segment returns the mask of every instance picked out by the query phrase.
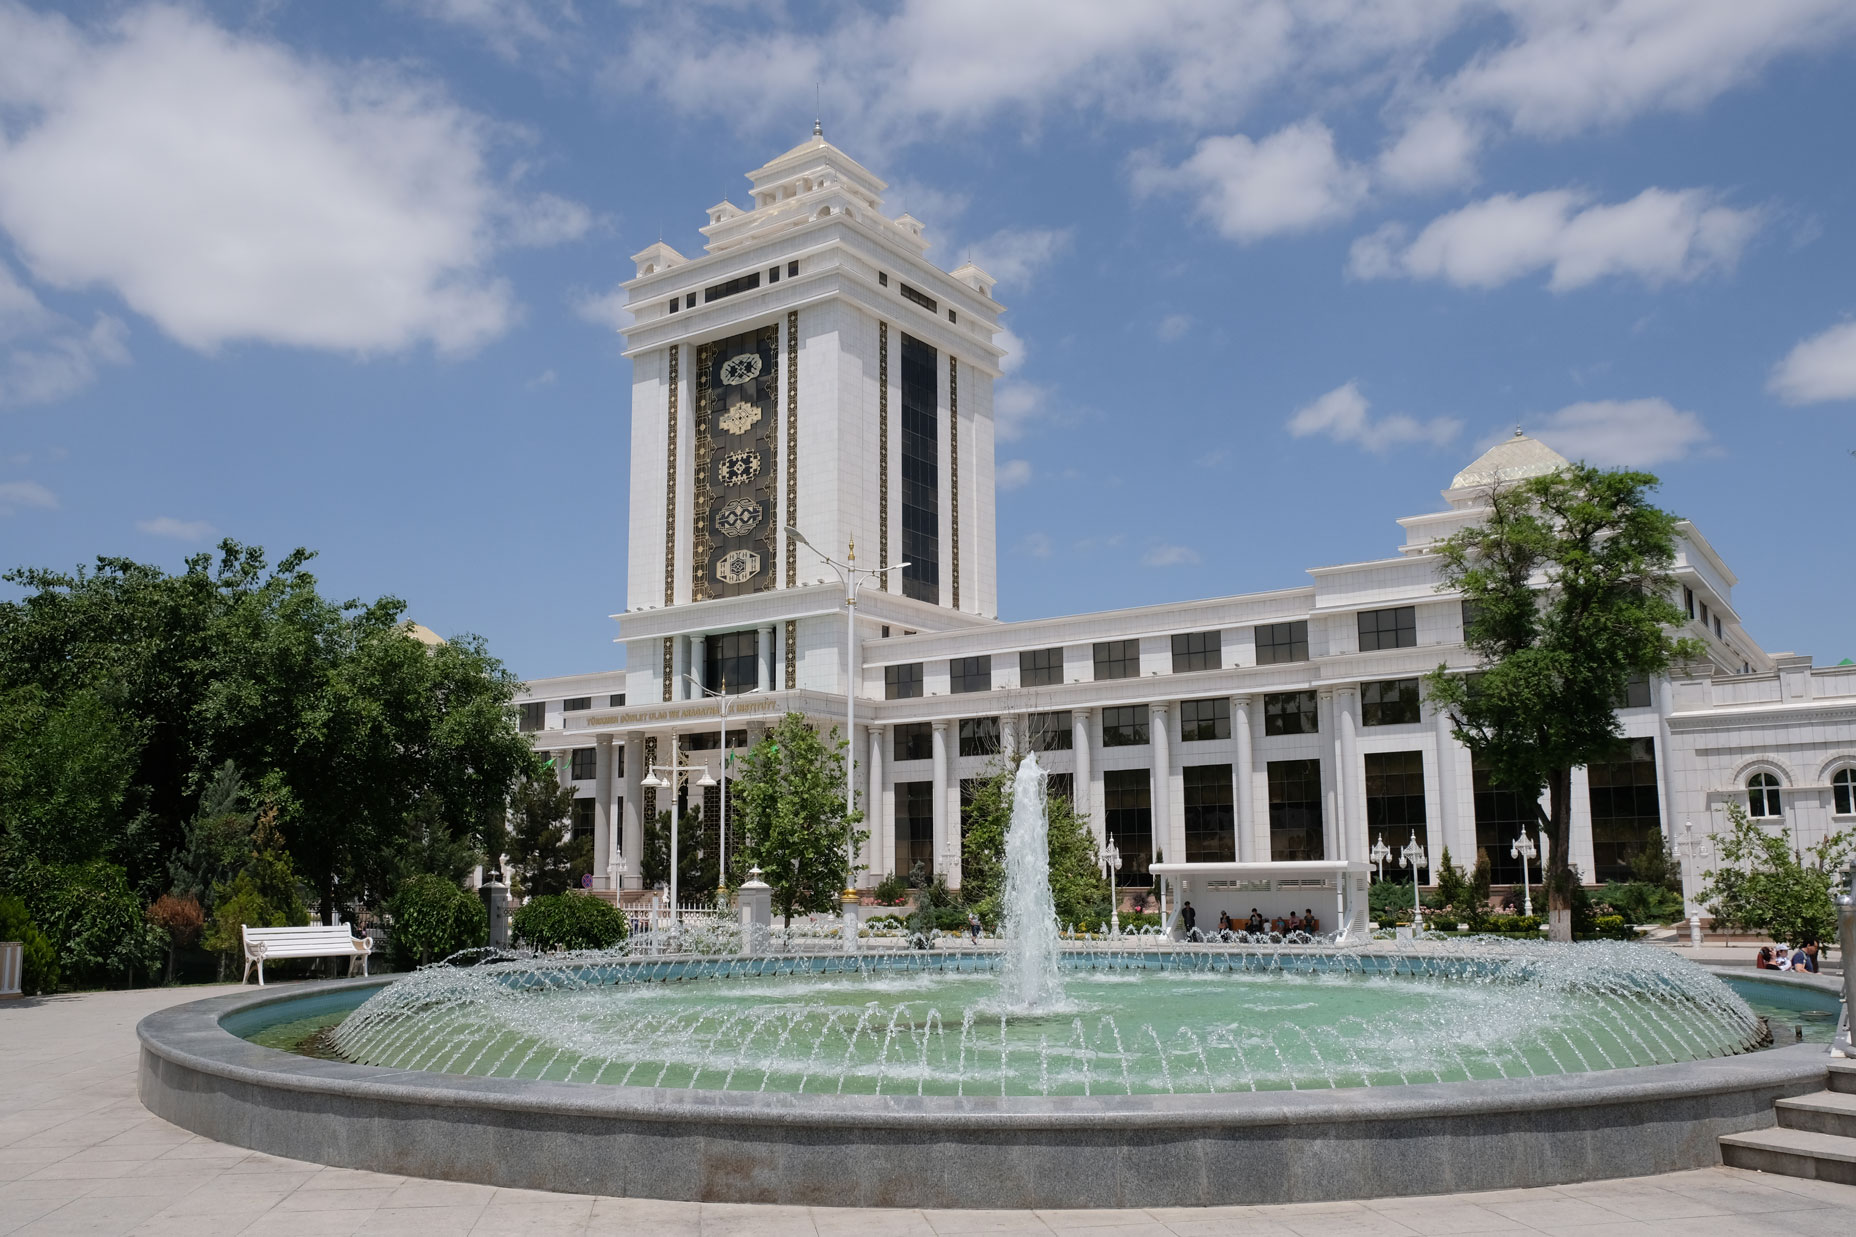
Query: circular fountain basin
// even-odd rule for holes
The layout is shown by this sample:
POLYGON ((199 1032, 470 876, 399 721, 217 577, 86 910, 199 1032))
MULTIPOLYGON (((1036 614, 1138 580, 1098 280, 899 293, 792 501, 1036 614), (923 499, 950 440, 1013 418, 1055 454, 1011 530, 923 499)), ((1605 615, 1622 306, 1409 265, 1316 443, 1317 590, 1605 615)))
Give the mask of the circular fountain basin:
POLYGON ((391 1172, 546 1189, 681 1199, 911 1207, 1117 1207, 1297 1201, 1510 1188, 1716 1164, 1719 1134, 1771 1125, 1774 1100, 1822 1088, 1827 1054, 1820 1043, 1750 1052, 1742 1003, 1701 969, 1638 946, 1600 947, 1598 972, 1542 968, 1543 948, 1368 951, 1173 950, 1066 956, 1067 1011, 998 1018, 984 954, 927 954, 731 959, 592 959, 223 997, 152 1015, 142 1023, 142 1099, 158 1115, 208 1136, 286 1156, 391 1172), (362 1006, 331 1039, 379 1065, 295 1055, 236 1037, 271 1027, 332 1021, 347 1002, 362 1006), (1638 950, 1656 960, 1622 983, 1614 950, 1638 950), (1146 1058, 1127 1047, 1152 1029, 1146 1058))

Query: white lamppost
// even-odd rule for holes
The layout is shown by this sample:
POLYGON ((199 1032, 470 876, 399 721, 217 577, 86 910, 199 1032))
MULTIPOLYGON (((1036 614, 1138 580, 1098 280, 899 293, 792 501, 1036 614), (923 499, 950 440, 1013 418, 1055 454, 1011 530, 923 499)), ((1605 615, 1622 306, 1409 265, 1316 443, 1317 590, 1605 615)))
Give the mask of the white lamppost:
POLYGON ((1109 839, 1101 854, 1100 861, 1102 870, 1111 883, 1111 913, 1110 934, 1112 938, 1120 938, 1118 908, 1118 894, 1116 886, 1116 873, 1120 870, 1122 863, 1122 855, 1113 839, 1109 839))
POLYGON ((1428 866, 1427 857, 1423 846, 1416 842, 1415 829, 1411 834, 1407 844, 1400 851, 1399 863, 1401 868, 1409 866, 1412 871, 1414 886, 1414 931, 1422 928, 1419 869, 1428 866))
POLYGON ((1711 847, 1708 837, 1698 837, 1691 822, 1685 821, 1677 849, 1681 864, 1681 875, 1685 908, 1689 921, 1691 946, 1698 949, 1702 943, 1702 934, 1699 922, 1699 909, 1694 888, 1697 877, 1695 870, 1696 863, 1711 858, 1711 847))
POLYGON ((718 829, 719 833, 718 869, 720 882, 726 882, 726 833, 727 787, 726 764, 728 759, 727 748, 727 720, 731 702, 735 695, 749 695, 760 691, 758 686, 739 693, 730 693, 709 688, 693 675, 685 674, 688 681, 701 692, 717 701, 720 718, 720 743, 718 759, 723 775, 720 780, 718 829))
POLYGON ((1377 841, 1369 852, 1369 857, 1377 867, 1377 878, 1383 882, 1384 876, 1384 863, 1396 854, 1386 845, 1381 831, 1377 841))
MULTIPOLYGON (((623 889, 622 880, 628 873, 629 866, 627 860, 616 844, 616 839, 609 862, 608 871, 610 886, 615 892, 623 889)), ((615 835, 617 830, 615 826, 615 835)))
POLYGON ((669 788, 671 792, 671 828, 668 895, 672 922, 676 921, 680 909, 678 902, 680 805, 676 790, 682 779, 700 768, 703 775, 694 784, 703 788, 716 785, 716 781, 709 771, 707 765, 698 766, 674 763, 682 755, 673 736, 673 764, 667 766, 651 765, 641 782, 642 786, 654 789, 669 788))
MULTIPOLYGON (((855 747, 854 723, 856 690, 856 658, 855 607, 857 594, 865 582, 881 578, 888 573, 912 565, 906 562, 879 569, 856 568, 854 540, 850 541, 846 561, 835 560, 811 544, 799 530, 789 525, 784 528, 786 535, 809 549, 837 574, 845 590, 847 619, 846 660, 846 722, 844 768, 847 820, 855 811, 854 765, 855 747)), ((853 844, 847 840, 847 884, 855 864, 853 844)))
POLYGON ((1531 837, 1522 828, 1510 848, 1511 857, 1519 859, 1521 863, 1524 889, 1524 914, 1531 916, 1533 913, 1531 899, 1531 887, 1529 876, 1528 863, 1537 855, 1537 849, 1531 837))

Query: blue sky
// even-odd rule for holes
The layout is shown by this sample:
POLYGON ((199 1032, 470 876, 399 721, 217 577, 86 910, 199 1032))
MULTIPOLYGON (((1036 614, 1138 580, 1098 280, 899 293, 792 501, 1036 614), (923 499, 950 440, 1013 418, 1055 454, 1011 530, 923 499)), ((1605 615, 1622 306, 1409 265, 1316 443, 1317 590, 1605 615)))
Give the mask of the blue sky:
POLYGON ((887 208, 922 218, 944 266, 970 254, 999 278, 1015 355, 1000 389, 1000 604, 1007 619, 1299 585, 1306 567, 1382 556, 1485 442, 1521 424, 1570 456, 1649 468, 1742 576, 1737 608, 1765 647, 1856 657, 1856 580, 1845 551, 1856 471, 1856 160, 1851 160, 1856 5, 1805 0, 1417 0, 1413 3, 913 0, 877 6, 432 0, 376 4, 67 4, 0 6, 0 562, 69 568, 106 553, 170 565, 228 535, 273 551, 309 545, 331 594, 404 596, 411 615, 444 634, 473 630, 524 677, 614 667, 611 614, 623 609, 629 376, 614 330, 628 255, 659 237, 694 254, 707 205, 746 198, 742 174, 806 135, 818 106, 830 138, 892 183, 887 208))

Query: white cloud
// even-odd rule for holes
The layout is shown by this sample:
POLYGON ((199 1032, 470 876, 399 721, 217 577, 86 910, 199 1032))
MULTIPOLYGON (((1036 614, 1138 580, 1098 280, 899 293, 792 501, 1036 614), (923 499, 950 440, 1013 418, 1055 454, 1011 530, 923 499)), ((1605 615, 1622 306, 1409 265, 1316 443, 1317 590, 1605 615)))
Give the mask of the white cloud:
POLYGON ((99 314, 88 330, 45 307, 34 292, 16 279, 7 263, 0 262, 0 406, 42 403, 60 400, 92 384, 100 365, 125 363, 129 358, 124 341, 126 329, 120 319, 99 314))
POLYGON ((1589 401, 1571 404, 1528 425, 1528 432, 1563 455, 1598 466, 1647 467, 1684 458, 1711 442, 1711 436, 1697 414, 1680 410, 1661 397, 1626 400, 1589 401))
POLYGON ((630 293, 620 284, 603 293, 588 293, 575 298, 572 303, 577 314, 583 319, 619 331, 627 330, 634 321, 634 316, 628 307, 630 293))
POLYGON ((1436 218, 1407 245, 1401 225, 1389 224, 1353 243, 1348 273, 1358 279, 1389 278, 1440 279, 1461 287, 1492 288, 1540 270, 1551 270, 1548 286, 1555 291, 1573 290, 1609 276, 1632 276, 1651 286, 1693 280, 1707 273, 1731 269, 1762 220, 1760 210, 1721 207, 1709 191, 1649 189, 1622 203, 1588 205, 1589 195, 1568 188, 1525 195, 1497 194, 1436 218))
POLYGON ((1382 180, 1392 188, 1413 191, 1451 187, 1473 180, 1478 137, 1471 125, 1461 117, 1440 109, 1425 113, 1412 122, 1378 157, 1377 170, 1382 180))
POLYGON ((1394 446, 1422 442, 1441 446, 1453 440, 1461 429, 1461 421, 1443 416, 1422 422, 1401 413, 1374 419, 1368 415, 1370 404, 1351 380, 1297 410, 1285 424, 1291 435, 1298 438, 1319 434, 1337 443, 1357 445, 1377 454, 1394 446))
POLYGON ((1193 320, 1190 315, 1179 313, 1165 315, 1156 326, 1155 331, 1157 338, 1163 342, 1173 342, 1184 336, 1190 328, 1193 320))
POLYGON ((1785 401, 1794 405, 1833 401, 1856 400, 1856 322, 1844 322, 1800 342, 1774 367, 1767 386, 1785 401))
POLYGON ((1013 441, 1021 439, 1032 423, 1047 418, 1051 413, 1049 387, 1020 380, 1008 380, 997 383, 994 392, 994 415, 996 436, 1001 441, 1013 441))
POLYGON ((1033 470, 1031 463, 1024 459, 1010 459, 998 464, 995 475, 995 484, 998 489, 1007 491, 1019 489, 1032 480, 1033 470))
POLYGON ((30 481, 0 482, 0 516, 10 516, 17 510, 23 508, 51 510, 59 507, 56 496, 43 485, 30 481))
POLYGON ((1046 559, 1050 557, 1052 552, 1052 542, 1048 534, 1040 531, 1034 531, 1023 535, 1018 544, 1018 548, 1021 553, 1034 558, 1046 559))
POLYGON ((215 536, 218 531, 207 521, 184 521, 166 515, 137 521, 136 527, 144 533, 193 542, 205 541, 215 536))
POLYGON ((533 3, 528 0, 397 0, 400 4, 430 19, 467 30, 479 37, 498 56, 508 61, 518 61, 527 50, 560 50, 567 28, 577 24, 570 0, 560 0, 556 3, 533 3))
POLYGON ((966 261, 968 251, 975 263, 998 280, 1007 291, 1022 292, 1028 290, 1032 277, 1069 248, 1074 235, 1070 229, 1009 229, 1000 230, 962 250, 958 256, 960 262, 966 261))
POLYGON ((1162 543, 1151 547, 1142 554, 1142 565, 1157 568, 1198 564, 1202 558, 1197 551, 1189 547, 1162 543))
POLYGON ((302 57, 271 41, 220 29, 196 11, 156 5, 133 10, 93 29, 0 3, 0 47, 31 47, 34 64, 0 52, 0 96, 22 119, 0 152, 0 221, 35 280, 64 289, 107 288, 186 346, 206 351, 242 339, 368 354, 428 343, 452 352, 473 348, 505 330, 518 312, 509 289, 488 267, 500 244, 554 242, 585 229, 584 212, 559 198, 523 199, 498 183, 489 166, 494 127, 403 67, 378 63, 343 65, 302 57))
POLYGON ((1148 160, 1136 164, 1132 180, 1137 193, 1184 192, 1194 197, 1196 211, 1226 237, 1247 243, 1272 235, 1306 230, 1348 218, 1367 196, 1368 173, 1337 156, 1332 132, 1318 120, 1308 119, 1255 142, 1242 134, 1202 138, 1193 154, 1176 167, 1167 167, 1148 160))
POLYGON ((1027 346, 1019 336, 1008 328, 1001 327, 994 335, 994 342, 1005 351, 999 363, 1001 371, 1008 376, 1022 367, 1028 355, 1027 346))

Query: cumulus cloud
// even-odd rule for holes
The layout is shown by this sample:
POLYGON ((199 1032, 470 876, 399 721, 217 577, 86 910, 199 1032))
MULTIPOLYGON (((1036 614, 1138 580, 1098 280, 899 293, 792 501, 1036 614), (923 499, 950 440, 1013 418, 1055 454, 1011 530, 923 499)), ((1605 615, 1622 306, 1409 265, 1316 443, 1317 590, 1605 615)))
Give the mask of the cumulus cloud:
POLYGON ((619 331, 627 330, 634 321, 634 316, 628 307, 630 293, 622 286, 615 286, 606 292, 583 294, 573 299, 572 303, 576 313, 585 320, 619 331))
POLYGON ((136 527, 143 533, 192 542, 206 541, 217 535, 217 530, 207 521, 185 521, 166 515, 137 521, 136 527))
POLYGON ((54 494, 44 486, 35 482, 23 481, 0 482, 0 516, 10 516, 20 509, 56 509, 59 505, 54 494))
POLYGON ((1009 375, 1020 369, 1027 358, 1027 346, 1019 336, 1008 328, 1001 328, 994 334, 994 342, 1005 351, 999 363, 1002 373, 1009 375))
POLYGON ((1309 119, 1286 127, 1258 142, 1240 134, 1204 138, 1185 161, 1170 167, 1147 158, 1135 165, 1132 181, 1137 193, 1180 192, 1193 197, 1196 213, 1229 239, 1247 242, 1273 235, 1307 230, 1350 217, 1367 196, 1369 174, 1337 155, 1332 132, 1318 120, 1309 119))
POLYGON ((1527 427, 1530 434, 1569 458, 1600 466, 1648 467, 1685 458, 1710 443, 1712 437, 1696 413, 1679 410, 1660 396, 1628 400, 1587 401, 1571 404, 1536 420, 1527 427))
POLYGON ((969 252, 972 261, 997 279, 1007 291, 1028 291, 1033 276, 1069 248, 1074 235, 1070 229, 1009 228, 1000 230, 960 252, 959 261, 965 261, 969 252))
POLYGON ((1401 413, 1375 418, 1368 415, 1370 406, 1355 382, 1351 381, 1330 391, 1294 412, 1285 425, 1291 435, 1298 438, 1320 434, 1337 443, 1356 445, 1377 454, 1396 446, 1422 442, 1443 445, 1453 440, 1461 429, 1461 421, 1443 416, 1422 422, 1401 413))
POLYGON ((399 4, 427 18, 471 32, 502 59, 513 62, 536 50, 559 51, 577 20, 570 0, 536 3, 529 0, 398 0, 399 4))
POLYGON ((1796 405, 1822 402, 1856 400, 1856 322, 1844 322, 1800 342, 1774 367, 1768 382, 1768 388, 1788 403, 1796 405))
POLYGON ((1051 415, 1051 392, 1048 387, 1020 380, 998 382, 994 391, 994 419, 997 438, 1002 441, 1014 441, 1022 438, 1032 424, 1051 415))
POLYGON ((1193 565, 1201 562, 1201 555, 1191 547, 1162 543, 1150 547, 1143 553, 1141 561, 1143 566, 1160 568, 1184 565, 1193 565))
POLYGON ((88 329, 47 308, 32 290, 19 281, 5 262, 0 262, 0 406, 53 402, 73 394, 93 383, 100 365, 125 363, 129 358, 124 324, 113 316, 98 314, 88 329))
POLYGON ((501 183, 491 166, 494 127, 403 67, 374 63, 344 65, 303 57, 272 41, 221 29, 196 10, 153 5, 90 28, 4 3, 0 8, 1 98, 21 120, 0 152, 0 221, 35 280, 62 289, 107 288, 185 346, 208 351, 237 340, 373 354, 429 342, 447 353, 468 350, 505 331, 518 312, 510 289, 489 267, 501 245, 554 243, 584 231, 590 217, 564 198, 524 198, 501 183))
POLYGON ((1761 222, 1761 211, 1720 206, 1709 191, 1648 189, 1621 204, 1590 204, 1589 194, 1567 188, 1524 195, 1498 194, 1436 218, 1408 243, 1402 225, 1391 223, 1353 242, 1347 272, 1357 279, 1401 277, 1442 280, 1460 287, 1491 288, 1542 270, 1551 271, 1547 286, 1556 291, 1572 290, 1611 276, 1632 276, 1651 286, 1693 280, 1707 273, 1731 269, 1761 222))
POLYGON ((1024 486, 1032 479, 1033 471, 1031 463, 1024 459, 1010 459, 1000 463, 996 469, 995 482, 997 488, 1006 491, 1015 490, 1024 486))
POLYGON ((1050 557, 1052 552, 1052 539, 1045 533, 1038 530, 1025 534, 1019 541, 1018 548, 1021 553, 1030 557, 1044 559, 1050 557))
POLYGON ((1474 160, 1479 142, 1478 135, 1470 122, 1446 110, 1438 109, 1419 116, 1380 154, 1375 168, 1382 180, 1393 189, 1413 191, 1450 187, 1471 181, 1475 175, 1474 160))
POLYGON ((1163 342, 1173 342, 1184 336, 1190 328, 1193 320, 1190 315, 1177 313, 1164 316, 1156 326, 1155 331, 1157 338, 1163 342))

